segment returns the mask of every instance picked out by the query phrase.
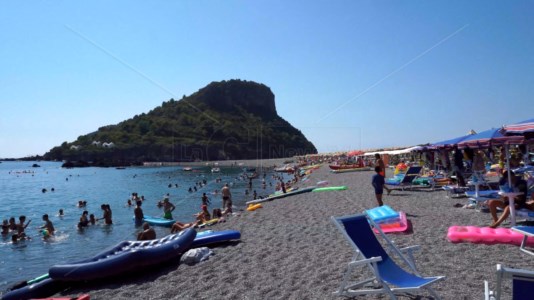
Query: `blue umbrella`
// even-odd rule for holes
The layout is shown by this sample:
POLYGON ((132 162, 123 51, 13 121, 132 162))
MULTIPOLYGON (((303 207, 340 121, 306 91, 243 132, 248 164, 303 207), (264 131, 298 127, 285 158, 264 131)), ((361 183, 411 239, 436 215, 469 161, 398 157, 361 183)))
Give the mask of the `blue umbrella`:
POLYGON ((430 149, 438 149, 442 148, 451 147, 466 139, 471 136, 472 136, 472 134, 468 134, 463 136, 438 142, 430 144, 427 148, 430 149))
POLYGON ((517 144, 521 144, 525 141, 522 136, 506 136, 501 133, 502 129, 500 128, 493 128, 473 135, 468 136, 467 138, 462 141, 458 143, 458 147, 463 148, 467 147, 476 148, 485 148, 494 145, 517 144))

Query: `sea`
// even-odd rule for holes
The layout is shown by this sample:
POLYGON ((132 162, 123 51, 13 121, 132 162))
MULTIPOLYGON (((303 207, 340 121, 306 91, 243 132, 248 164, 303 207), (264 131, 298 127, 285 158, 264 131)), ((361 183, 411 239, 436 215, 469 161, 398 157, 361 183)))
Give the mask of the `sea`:
MULTIPOLYGON (((219 192, 225 183, 229 184, 233 197, 234 212, 244 209, 246 201, 252 200, 253 190, 262 197, 273 193, 276 182, 275 175, 272 170, 258 168, 259 178, 252 180, 251 190, 243 166, 227 167, 220 167, 220 173, 211 173, 211 166, 193 166, 191 171, 184 171, 184 165, 178 166, 110 168, 61 168, 61 162, 2 161, 0 165, 0 221, 14 216, 18 222, 18 217, 22 215, 32 222, 26 229, 26 234, 32 239, 11 243, 11 234, 1 236, 0 244, 0 291, 4 291, 13 284, 45 274, 52 265, 88 258, 124 240, 135 240, 140 228, 135 226, 133 220, 134 205, 128 206, 127 201, 134 192, 145 198, 142 207, 145 215, 159 217, 164 213, 156 204, 168 194, 171 202, 177 207, 173 212, 173 219, 184 222, 194 221, 194 214, 200 211, 202 193, 206 193, 210 200, 209 211, 222 207, 222 199, 219 192), (100 221, 96 225, 80 230, 76 226, 84 209, 99 218, 103 215, 100 204, 110 204, 112 211, 113 225, 107 226, 100 221), (39 229, 44 223, 42 219, 43 214, 48 214, 56 230, 55 236, 45 241, 39 229), (82 208, 77 206, 79 200, 87 201, 87 206, 82 208), (265 189, 261 181, 265 173, 266 182, 265 189), (58 216, 61 208, 64 212, 64 216, 58 216), (207 183, 202 186, 196 184, 203 181, 207 183), (35 163, 40 167, 32 167, 35 163), (188 191, 191 186, 193 192, 188 191)), ((170 234, 170 228, 155 227, 158 238, 170 234)))

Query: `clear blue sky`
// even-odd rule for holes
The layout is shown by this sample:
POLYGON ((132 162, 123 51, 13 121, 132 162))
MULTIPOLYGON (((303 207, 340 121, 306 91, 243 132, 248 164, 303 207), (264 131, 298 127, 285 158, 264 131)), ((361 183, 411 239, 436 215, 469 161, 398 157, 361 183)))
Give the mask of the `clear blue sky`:
POLYGON ((534 73, 534 1, 315 1, 302 1, 13 1, 0 3, 0 99, 2 115, 0 119, 0 158, 42 154, 65 141, 72 142, 80 135, 92 132, 101 126, 113 124, 150 110, 173 97, 179 99, 196 91, 213 81, 236 79, 252 80, 269 86, 275 95, 278 114, 300 129, 322 152, 352 149, 415 145, 456 137, 472 129, 479 131, 533 117, 534 73))

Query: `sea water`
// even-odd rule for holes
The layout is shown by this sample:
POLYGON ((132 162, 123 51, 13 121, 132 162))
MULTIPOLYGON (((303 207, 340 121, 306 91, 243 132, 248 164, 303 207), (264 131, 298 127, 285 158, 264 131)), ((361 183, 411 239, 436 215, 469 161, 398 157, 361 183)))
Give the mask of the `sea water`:
MULTIPOLYGON (((173 212, 173 219, 185 222, 194 221, 194 214, 200 211, 202 193, 206 193, 211 201, 209 210, 222 207, 221 189, 225 183, 229 183, 233 198, 234 212, 245 208, 245 202, 252 199, 253 189, 261 196, 273 193, 276 182, 272 173, 257 169, 260 176, 252 181, 253 185, 248 195, 244 194, 249 185, 249 180, 242 177, 243 171, 241 167, 221 167, 221 173, 211 173, 211 167, 195 167, 189 172, 183 171, 183 166, 161 167, 130 167, 125 169, 105 168, 79 168, 69 169, 61 168, 61 163, 53 162, 0 162, 0 221, 14 216, 18 224, 19 215, 25 215, 31 222, 25 232, 31 239, 13 244, 10 240, 11 234, 0 238, 0 292, 4 290, 15 283, 31 279, 48 272, 50 266, 91 257, 99 252, 124 240, 135 240, 140 228, 135 226, 133 220, 133 211, 135 204, 128 206, 127 201, 134 192, 146 199, 141 206, 145 215, 159 217, 164 213, 156 205, 168 192, 171 202, 177 207, 173 212), (77 224, 83 211, 86 210, 98 218, 102 218, 101 204, 110 204, 112 211, 113 225, 105 226, 101 220, 95 225, 79 230, 77 224), (42 215, 47 213, 56 230, 55 237, 44 240, 38 227, 43 226, 42 215), (188 192, 188 189, 204 179, 207 183, 204 187, 197 186, 197 192, 188 192), (87 200, 87 206, 82 208, 76 207, 79 200, 87 200), (262 184, 263 171, 266 175, 266 189, 262 184), (57 212, 63 208, 64 216, 60 217, 57 212), (35 163, 41 167, 31 167, 35 163)), ((158 237, 162 237, 170 233, 170 228, 155 227, 158 237)))

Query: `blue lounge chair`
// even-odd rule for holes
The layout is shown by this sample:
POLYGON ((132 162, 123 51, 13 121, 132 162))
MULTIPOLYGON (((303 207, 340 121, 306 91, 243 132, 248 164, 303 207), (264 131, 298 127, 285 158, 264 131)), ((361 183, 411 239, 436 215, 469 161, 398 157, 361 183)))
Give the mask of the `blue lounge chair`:
POLYGON ((485 290, 485 300, 500 300, 502 295, 502 291, 501 287, 503 278, 506 279, 511 279, 512 281, 513 294, 511 298, 507 297, 504 299, 521 300, 529 300, 533 299, 532 291, 534 291, 534 271, 521 269, 516 269, 504 267, 497 263, 497 276, 496 291, 490 291, 488 282, 484 280, 485 290))
POLYGON ((422 167, 418 166, 411 166, 413 167, 409 167, 404 175, 401 180, 395 178, 386 180, 385 184, 391 186, 399 186, 403 191, 406 186, 412 187, 413 185, 412 183, 414 179, 416 179, 419 175, 422 169, 422 167))
MULTIPOLYGON (((396 299, 395 294, 409 293, 426 289, 436 300, 440 297, 428 286, 431 284, 445 277, 442 276, 432 277, 421 277, 415 267, 412 251, 418 249, 418 246, 407 247, 403 249, 399 249, 389 240, 372 219, 368 218, 364 213, 360 215, 337 217, 331 217, 334 223, 348 241, 356 253, 352 261, 349 263, 341 284, 335 294, 342 296, 350 296, 370 294, 385 294, 389 295, 391 299, 396 299), (377 229, 382 237, 387 243, 391 249, 391 252, 402 261, 402 263, 409 267, 410 273, 401 268, 388 254, 377 239, 371 227, 372 226, 377 229), (351 281, 352 272, 355 267, 368 267, 373 275, 368 278, 355 282, 351 281), (372 282, 373 286, 369 286, 372 282)), ((353 275, 361 274, 360 271, 353 275)))

